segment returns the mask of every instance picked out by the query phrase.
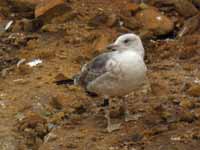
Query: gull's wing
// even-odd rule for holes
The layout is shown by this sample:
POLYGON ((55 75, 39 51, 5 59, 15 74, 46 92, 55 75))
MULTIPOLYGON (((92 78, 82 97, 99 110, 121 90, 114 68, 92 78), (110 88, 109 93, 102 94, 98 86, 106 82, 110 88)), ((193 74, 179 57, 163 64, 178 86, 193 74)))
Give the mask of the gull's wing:
POLYGON ((112 58, 113 52, 109 52, 111 53, 104 53, 96 57, 90 62, 84 66, 83 67, 81 71, 81 72, 76 79, 76 83, 77 83, 82 86, 86 88, 89 83, 93 81, 97 78, 108 72, 109 72, 113 71, 117 64, 115 60, 112 58))

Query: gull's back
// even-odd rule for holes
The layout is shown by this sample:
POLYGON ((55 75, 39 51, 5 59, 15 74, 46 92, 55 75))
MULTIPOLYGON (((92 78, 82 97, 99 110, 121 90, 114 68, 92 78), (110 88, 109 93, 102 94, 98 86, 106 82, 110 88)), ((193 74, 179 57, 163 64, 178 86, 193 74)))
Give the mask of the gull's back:
POLYGON ((88 91, 94 92, 101 95, 110 96, 122 96, 127 94, 137 88, 144 82, 146 74, 146 67, 142 57, 136 53, 132 51, 124 51, 122 52, 114 53, 110 58, 106 65, 107 65, 106 71, 101 75, 92 81, 88 83, 87 88, 88 91))

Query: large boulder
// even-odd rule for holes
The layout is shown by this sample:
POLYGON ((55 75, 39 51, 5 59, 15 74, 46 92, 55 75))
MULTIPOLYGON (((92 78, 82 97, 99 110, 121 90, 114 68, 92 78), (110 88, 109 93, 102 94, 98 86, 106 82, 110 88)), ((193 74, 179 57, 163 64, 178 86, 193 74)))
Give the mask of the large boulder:
POLYGON ((40 18, 44 21, 48 21, 52 19, 53 17, 61 15, 70 10, 71 10, 71 6, 70 8, 65 2, 65 0, 44 0, 44 1, 40 3, 36 6, 35 11, 34 13, 36 18, 40 18))
POLYGON ((137 13, 135 17, 137 21, 138 21, 141 26, 142 30, 148 31, 153 33, 155 35, 162 35, 170 33, 173 29, 174 28, 174 24, 172 20, 168 17, 164 15, 155 8, 153 7, 149 7, 147 8, 142 10, 137 13))

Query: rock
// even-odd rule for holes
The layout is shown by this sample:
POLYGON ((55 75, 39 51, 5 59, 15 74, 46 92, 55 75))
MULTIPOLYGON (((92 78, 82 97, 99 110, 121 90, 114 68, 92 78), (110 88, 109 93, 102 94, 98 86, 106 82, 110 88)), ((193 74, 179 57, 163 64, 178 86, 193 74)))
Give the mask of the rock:
POLYGON ((139 10, 140 7, 138 7, 140 6, 135 3, 130 3, 127 5, 127 9, 131 12, 137 12, 135 11, 139 10))
POLYGON ((151 129, 151 133, 152 135, 156 135, 161 134, 169 130, 168 126, 162 125, 158 125, 160 126, 157 126, 151 129))
POLYGON ((7 39, 6 38, 6 42, 13 46, 17 47, 17 48, 25 46, 29 40, 34 39, 38 38, 37 37, 33 35, 27 35, 26 33, 20 32, 22 33, 16 32, 18 33, 11 33, 7 39))
POLYGON ((100 51, 105 50, 106 46, 109 44, 110 40, 110 36, 107 34, 100 34, 94 42, 92 48, 92 49, 98 52, 102 52, 100 51))
POLYGON ((187 46, 188 47, 183 47, 180 49, 179 50, 179 58, 182 59, 188 59, 193 57, 198 54, 197 49, 196 48, 187 46))
POLYGON ((65 113, 63 112, 59 112, 55 114, 50 118, 49 122, 54 124, 58 124, 64 119, 65 115, 65 113))
POLYGON ((131 30, 134 30, 140 27, 140 23, 139 25, 138 20, 132 17, 130 17, 120 16, 121 21, 122 19, 123 25, 123 26, 131 30))
POLYGON ((63 103, 62 102, 58 96, 54 96, 54 98, 53 96, 50 102, 50 105, 54 107, 52 108, 61 109, 63 107, 63 103))
POLYGON ((134 133, 135 134, 131 135, 131 138, 133 142, 137 142, 141 141, 143 137, 142 133, 136 133, 138 132, 134 133))
POLYGON ((69 101, 70 97, 62 95, 55 95, 57 96, 52 96, 51 101, 50 99, 49 104, 55 109, 59 109, 57 110, 62 109, 66 108, 65 109, 65 114, 68 114, 73 112, 74 110, 74 108, 70 107, 70 105, 69 101))
POLYGON ((198 29, 199 29, 200 20, 200 16, 199 14, 190 18, 185 21, 184 20, 184 24, 181 30, 179 31, 177 36, 180 37, 181 37, 187 34, 191 34, 192 33, 198 29))
POLYGON ((38 149, 38 147, 42 142, 43 138, 44 138, 48 131, 48 129, 46 119, 45 119, 39 115, 33 112, 28 112, 25 116, 25 118, 20 121, 17 126, 20 133, 24 137, 26 144, 31 145, 29 146, 35 147, 32 149, 38 149))
POLYGON ((198 8, 200 9, 200 0, 192 0, 193 4, 198 8))
POLYGON ((0 7, 0 14, 4 15, 5 17, 9 16, 11 12, 10 8, 10 4, 8 3, 11 3, 6 0, 1 0, 0 7))
POLYGON ((146 2, 148 0, 130 0, 134 3, 138 3, 138 4, 142 2, 146 2))
POLYGON ((27 128, 35 128, 40 124, 45 124, 46 122, 46 120, 39 115, 33 112, 29 112, 29 114, 28 112, 24 118, 20 123, 19 129, 21 130, 25 130, 27 128))
POLYGON ((161 114, 161 118, 168 123, 172 123, 177 122, 179 118, 178 117, 176 114, 168 111, 163 111, 161 114))
POLYGON ((51 140, 51 142, 56 140, 58 137, 55 133, 53 133, 51 132, 47 134, 44 138, 44 143, 50 142, 51 140))
POLYGON ((156 96, 165 96, 169 94, 169 88, 167 87, 167 83, 164 83, 158 82, 156 83, 151 83, 151 86, 152 94, 156 96))
POLYGON ((199 43, 200 37, 196 34, 197 35, 193 34, 190 34, 192 35, 188 35, 181 37, 183 38, 180 38, 181 43, 179 47, 177 47, 179 54, 178 54, 180 59, 189 59, 199 55, 199 50, 198 52, 199 47, 199 43))
POLYGON ((194 116, 198 119, 200 119, 200 108, 196 108, 198 109, 195 109, 193 113, 194 113, 194 116))
POLYGON ((53 17, 61 15, 71 10, 71 7, 70 7, 66 4, 64 0, 49 0, 47 1, 48 0, 44 1, 38 4, 35 9, 35 16, 36 18, 40 18, 44 21, 50 21, 53 17))
POLYGON ((188 0, 173 0, 174 2, 174 6, 175 4, 176 9, 180 14, 186 18, 196 15, 198 13, 198 9, 188 0))
POLYGON ((6 58, 1 58, 0 61, 0 71, 2 71, 4 69, 8 69, 8 71, 10 67, 11 69, 13 65, 16 65, 19 60, 20 59, 16 57, 12 58, 10 58, 4 57, 6 58))
POLYGON ((34 31, 34 25, 32 20, 26 19, 25 18, 21 20, 16 20, 14 25, 12 29, 13 32, 19 32, 23 31, 27 32, 34 31))
POLYGON ((107 22, 109 18, 108 15, 102 12, 101 13, 96 15, 90 19, 88 23, 90 26, 97 27, 101 25, 107 24, 105 23, 107 22))
POLYGON ((195 114, 194 116, 191 112, 185 111, 181 113, 180 117, 180 121, 189 122, 190 123, 194 121, 195 119, 195 114))
POLYGON ((79 114, 79 115, 84 113, 88 110, 87 109, 84 105, 80 104, 79 106, 75 107, 74 113, 79 114))
POLYGON ((134 15, 139 9, 140 11, 140 6, 138 4, 134 3, 129 3, 124 6, 126 7, 121 8, 121 10, 120 11, 123 16, 130 17, 134 15))
POLYGON ((0 138, 0 149, 3 150, 17 150, 18 148, 18 144, 19 140, 17 138, 16 133, 13 132, 9 130, 12 130, 8 128, 3 126, 0 126, 1 129, 0 130, 1 133, 0 138))
POLYGON ((154 35, 162 35, 167 34, 173 30, 174 26, 174 24, 171 19, 164 15, 159 12, 156 8, 152 7, 148 7, 147 9, 141 10, 141 11, 137 13, 135 17, 137 21, 138 21, 141 26, 142 30, 145 30, 150 31, 154 33, 154 35))
MULTIPOLYGON (((153 3, 155 3, 160 7, 165 6, 174 7, 177 12, 181 15, 186 18, 196 15, 198 13, 198 9, 193 5, 191 1, 193 1, 191 0, 157 0, 153 3)), ((194 1, 196 1, 196 0, 192 0, 194 1)))
POLYGON ((20 3, 32 5, 36 6, 38 4, 44 1, 49 1, 47 0, 12 0, 16 3, 20 3))
POLYGON ((5 26, 7 22, 5 19, 5 16, 3 14, 2 15, 0 11, 0 33, 1 35, 4 31, 5 33, 5 26))
POLYGON ((53 24, 45 24, 45 26, 44 24, 40 30, 43 32, 58 32, 59 30, 58 26, 57 26, 53 24))
POLYGON ((194 104, 189 100, 182 100, 179 105, 184 108, 190 109, 194 107, 194 104))
POLYGON ((94 27, 98 27, 104 25, 109 27, 113 27, 117 22, 118 20, 118 16, 115 14, 107 14, 103 12, 102 12, 98 14, 93 17, 88 21, 88 25, 94 27))
POLYGON ((108 20, 106 24, 108 27, 113 27, 116 23, 117 25, 117 23, 119 19, 117 15, 115 14, 110 14, 108 20))
POLYGON ((200 139, 200 131, 198 130, 197 130, 193 132, 192 137, 194 139, 199 141, 200 139))
POLYGON ((200 97, 200 84, 194 84, 188 89, 187 94, 189 94, 190 96, 199 97, 200 97))
POLYGON ((5 18, 3 14, 2 15, 0 11, 0 23, 5 20, 5 18))
POLYGON ((8 2, 8 6, 10 10, 13 14, 13 11, 17 17, 18 15, 21 19, 21 17, 26 18, 34 18, 34 9, 37 4, 41 2, 38 0, 13 0, 8 2))

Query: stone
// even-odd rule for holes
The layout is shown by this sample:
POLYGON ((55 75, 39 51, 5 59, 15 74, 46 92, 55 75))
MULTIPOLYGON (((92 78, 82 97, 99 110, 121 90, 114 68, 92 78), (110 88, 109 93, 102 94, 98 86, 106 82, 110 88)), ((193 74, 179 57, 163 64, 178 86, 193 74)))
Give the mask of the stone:
POLYGON ((109 19, 108 15, 102 12, 98 14, 91 18, 88 23, 90 26, 97 27, 101 25, 102 25, 106 24, 109 19))
POLYGON ((9 127, 4 126, 0 126, 1 129, 0 130, 1 133, 0 138, 0 149, 3 150, 17 150, 18 148, 19 141, 19 137, 17 136, 15 132, 11 131, 12 129, 7 128, 9 127))
POLYGON ((49 120, 49 122, 55 124, 59 124, 59 122, 60 122, 64 119, 65 115, 65 113, 63 112, 60 112, 56 113, 52 116, 51 117, 49 120))
POLYGON ((200 0, 192 0, 193 4, 198 8, 200 9, 200 0))
POLYGON ((184 108, 190 109, 194 107, 194 104, 189 100, 182 100, 179 105, 184 108))
POLYGON ((135 11, 139 10, 140 7, 138 7, 140 6, 135 3, 130 3, 127 5, 127 9, 132 12, 137 12, 135 11))
POLYGON ((180 117, 180 121, 182 121, 190 123, 194 121, 195 119, 195 115, 188 111, 185 111, 181 113, 180 117))
POLYGON ((177 115, 171 112, 165 111, 161 113, 161 118, 168 123, 178 122, 176 121, 179 119, 177 115))
POLYGON ((5 16, 3 14, 2 15, 0 11, 0 23, 5 20, 5 16))
POLYGON ((169 33, 173 30, 174 26, 174 24, 171 19, 164 15, 155 8, 153 7, 149 7, 146 9, 142 10, 137 13, 135 17, 137 21, 138 21, 141 26, 142 30, 146 30, 151 31, 155 34, 153 35, 164 35, 169 33))
POLYGON ((191 87, 187 90, 187 94, 191 95, 189 96, 200 97, 200 84, 195 84, 191 85, 191 87))
POLYGON ((193 111, 194 115, 197 119, 200 119, 200 108, 198 108, 193 111))
MULTIPOLYGON (((173 6, 177 12, 181 15, 186 18, 196 15, 198 13, 198 9, 194 6, 192 2, 190 2, 193 0, 190 0, 158 0, 154 2, 157 4, 159 4, 159 6, 173 6)), ((200 1, 198 0, 194 0, 192 1, 200 1)))
POLYGON ((152 94, 156 96, 165 96, 169 94, 169 88, 167 84, 168 83, 159 82, 155 82, 157 83, 151 83, 151 86, 152 94))
POLYGON ((143 135, 142 134, 138 132, 139 133, 135 132, 137 133, 133 133, 133 135, 131 137, 132 141, 137 142, 141 141, 143 137, 143 135))
POLYGON ((20 3, 29 4, 36 5, 44 1, 48 1, 46 0, 12 0, 16 2, 14 3, 20 3))
POLYGON ((113 27, 116 23, 117 25, 118 20, 118 16, 115 14, 110 14, 108 20, 106 24, 108 27, 113 27))
POLYGON ((19 130, 25 130, 27 128, 36 128, 38 124, 44 124, 46 123, 46 119, 45 119, 39 115, 33 112, 28 112, 25 116, 20 123, 19 130))
POLYGON ((200 14, 196 15, 184 21, 184 24, 180 31, 178 32, 177 36, 180 37, 184 36, 184 35, 193 33, 195 31, 199 28, 200 20, 200 15, 198 15, 200 14))
POLYGON ((4 32, 5 30, 5 26, 7 21, 5 20, 5 16, 3 14, 2 15, 0 11, 0 34, 4 32))
POLYGON ((98 52, 102 52, 100 51, 105 50, 106 46, 109 44, 110 40, 110 36, 107 34, 100 34, 94 42, 92 48, 92 49, 98 52))
POLYGON ((33 20, 25 19, 25 18, 21 20, 16 20, 14 25, 12 29, 13 32, 21 32, 22 31, 29 32, 34 30, 34 25, 32 21, 33 20))
POLYGON ((131 30, 134 30, 140 27, 140 25, 137 20, 138 19, 136 19, 132 17, 130 17, 120 16, 121 21, 122 19, 123 25, 123 26, 131 30))
POLYGON ((47 1, 47 0, 40 3, 36 6, 35 11, 34 13, 36 18, 40 18, 44 21, 49 21, 56 16, 58 16, 64 14, 66 12, 70 11, 71 9, 72 8, 68 6, 65 2, 65 0, 49 0, 47 1))
POLYGON ((198 9, 188 0, 174 0, 174 4, 176 8, 176 9, 179 13, 180 14, 186 18, 196 15, 198 13, 198 9))
POLYGON ((20 16, 22 16, 26 18, 28 17, 29 18, 33 18, 34 16, 34 10, 35 6, 40 2, 36 0, 13 0, 8 3, 8 7, 10 7, 10 10, 13 11, 20 13, 20 16))
POLYGON ((151 134, 154 135, 162 134, 164 132, 168 131, 168 129, 169 131, 168 126, 162 125, 158 125, 160 126, 157 126, 151 129, 151 134))
POLYGON ((98 14, 93 17, 88 21, 88 25, 94 27, 99 27, 104 25, 105 26, 112 27, 117 24, 118 18, 119 18, 116 14, 112 13, 111 14, 107 14, 103 12, 102 12, 98 14))
POLYGON ((53 96, 50 102, 50 105, 54 108, 59 109, 63 108, 63 103, 62 100, 64 99, 60 99, 63 97, 59 96, 53 96))

